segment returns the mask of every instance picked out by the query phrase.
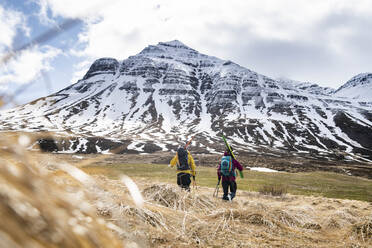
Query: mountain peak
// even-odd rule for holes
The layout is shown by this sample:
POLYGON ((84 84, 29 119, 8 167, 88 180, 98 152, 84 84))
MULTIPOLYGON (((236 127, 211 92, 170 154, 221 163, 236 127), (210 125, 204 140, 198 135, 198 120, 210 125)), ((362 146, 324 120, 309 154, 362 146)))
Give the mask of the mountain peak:
POLYGON ((158 46, 164 46, 178 48, 182 48, 191 49, 191 48, 185 45, 185 44, 178 40, 174 40, 172 41, 164 42, 160 42, 159 41, 158 46))
POLYGON ((356 75, 349 80, 336 91, 337 92, 343 89, 353 87, 360 85, 368 84, 372 83, 372 73, 361 73, 356 75))
POLYGON ((353 77, 338 89, 334 92, 337 96, 354 98, 354 99, 365 100, 371 101, 372 77, 372 73, 361 73, 353 77))
POLYGON ((361 73, 355 76, 350 80, 348 81, 358 80, 359 82, 359 84, 372 83, 372 73, 361 73))
POLYGON ((164 42, 160 42, 156 45, 150 45, 143 49, 140 54, 146 55, 153 54, 163 54, 167 53, 178 54, 188 54, 190 53, 197 54, 198 52, 191 48, 185 45, 185 44, 178 40, 171 40, 173 41, 164 42))

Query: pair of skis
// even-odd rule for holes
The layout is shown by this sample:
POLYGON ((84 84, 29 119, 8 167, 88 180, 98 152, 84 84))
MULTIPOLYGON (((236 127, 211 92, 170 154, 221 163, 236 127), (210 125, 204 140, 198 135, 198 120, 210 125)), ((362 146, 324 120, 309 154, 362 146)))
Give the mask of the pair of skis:
MULTIPOLYGON (((229 151, 233 159, 236 160, 235 155, 234 155, 232 150, 225 137, 222 135, 222 137, 224 141, 226 147, 229 151)), ((244 178, 243 172, 239 170, 238 169, 241 178, 244 178)))

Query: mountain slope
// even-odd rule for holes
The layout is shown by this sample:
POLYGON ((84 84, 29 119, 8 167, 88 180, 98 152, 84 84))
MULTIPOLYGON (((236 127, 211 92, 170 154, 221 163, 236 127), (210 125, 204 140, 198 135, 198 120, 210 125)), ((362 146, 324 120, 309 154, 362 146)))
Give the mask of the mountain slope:
POLYGON ((363 101, 372 102, 372 73, 362 73, 355 76, 338 89, 335 91, 335 95, 341 97, 346 97, 350 98, 357 99, 360 101, 363 101))
MULTIPOLYGON (((72 144, 65 144, 63 149, 84 152, 92 141, 86 137, 96 136, 110 138, 119 143, 125 141, 127 150, 145 151, 152 150, 171 150, 187 140, 188 136, 197 134, 193 142, 194 149, 200 152, 218 152, 224 148, 219 134, 224 133, 239 150, 249 152, 260 152, 264 149, 276 153, 310 154, 319 158, 333 154, 335 150, 350 153, 359 153, 366 157, 361 159, 372 158, 372 104, 351 99, 335 97, 330 90, 309 85, 300 85, 271 79, 231 62, 202 54, 178 41, 171 41, 148 46, 138 54, 120 62, 112 58, 104 58, 96 60, 82 80, 54 94, 0 114, 0 129, 5 130, 13 130, 66 132, 85 137, 79 139, 80 145, 74 145, 75 149, 71 149, 72 144)), ((97 144, 92 147, 98 152, 104 149, 97 144)))

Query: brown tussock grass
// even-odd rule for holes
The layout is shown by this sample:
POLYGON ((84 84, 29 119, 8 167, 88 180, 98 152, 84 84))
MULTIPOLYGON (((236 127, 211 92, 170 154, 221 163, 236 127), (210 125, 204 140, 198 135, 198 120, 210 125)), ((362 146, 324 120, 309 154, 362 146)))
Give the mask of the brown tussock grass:
POLYGON ((12 142, 1 140, 0 145, 7 148, 1 150, 0 169, 0 216, 3 220, 0 225, 0 247, 24 247, 28 244, 37 247, 220 247, 224 246, 233 247, 371 247, 371 222, 372 203, 352 200, 342 200, 319 197, 296 196, 288 194, 275 196, 239 190, 234 202, 225 202, 212 196, 214 189, 206 187, 192 188, 191 192, 183 191, 173 184, 169 184, 138 178, 133 178, 144 196, 144 205, 137 205, 130 195, 131 191, 118 179, 111 179, 94 171, 85 170, 88 174, 77 168, 65 165, 65 161, 52 160, 48 154, 30 153, 18 145, 16 137, 12 142))
POLYGON ((56 183, 56 178, 37 165, 38 161, 33 160, 28 155, 27 151, 15 142, 0 140, 0 146, 8 146, 0 151, 1 156, 0 163, 0 216, 1 220, 0 233, 1 247, 102 247, 106 246, 117 247, 122 247, 122 241, 116 238, 103 219, 97 217, 93 209, 87 203, 90 201, 82 194, 80 199, 72 196, 56 183))

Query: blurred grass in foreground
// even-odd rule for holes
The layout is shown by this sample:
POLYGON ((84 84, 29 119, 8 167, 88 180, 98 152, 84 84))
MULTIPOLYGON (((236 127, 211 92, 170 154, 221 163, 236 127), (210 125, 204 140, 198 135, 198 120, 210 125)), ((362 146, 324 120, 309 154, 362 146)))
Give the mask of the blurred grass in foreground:
MULTIPOLYGON (((245 170, 243 179, 237 178, 238 190, 255 191, 259 191, 264 185, 282 185, 286 187, 288 193, 298 195, 307 195, 322 196, 332 198, 359 200, 372 202, 372 181, 367 179, 343 175, 335 173, 327 172, 291 173, 282 172, 278 173, 269 173, 245 170)), ((161 182, 176 183, 176 172, 175 168, 170 168, 166 165, 152 164, 112 164, 114 165, 96 166, 86 166, 81 169, 90 174, 101 174, 113 179, 117 179, 122 173, 134 178, 145 178, 152 182, 160 181, 161 182)), ((217 183, 217 176, 215 168, 198 166, 196 181, 199 186, 215 187, 217 183)))

